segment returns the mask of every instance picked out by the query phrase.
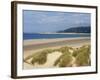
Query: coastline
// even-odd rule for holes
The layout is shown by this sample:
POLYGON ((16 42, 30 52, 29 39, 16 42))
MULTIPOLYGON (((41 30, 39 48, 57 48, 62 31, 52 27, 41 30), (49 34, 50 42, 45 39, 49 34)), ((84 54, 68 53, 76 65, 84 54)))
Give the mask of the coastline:
POLYGON ((36 33, 39 34, 91 34, 89 33, 64 33, 66 32, 62 33, 64 32, 58 33, 53 33, 55 32, 51 33, 47 32, 49 33, 36 33))

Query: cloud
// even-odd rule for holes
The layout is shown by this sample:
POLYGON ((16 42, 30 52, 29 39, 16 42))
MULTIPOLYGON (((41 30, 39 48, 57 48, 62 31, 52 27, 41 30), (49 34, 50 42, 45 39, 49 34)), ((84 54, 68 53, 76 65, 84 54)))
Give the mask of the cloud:
POLYGON ((89 25, 90 23, 90 14, 88 13, 83 13, 67 12, 63 12, 47 11, 25 11, 23 12, 24 14, 24 32, 53 32, 59 30, 67 29, 67 28, 76 26, 85 25, 89 25))

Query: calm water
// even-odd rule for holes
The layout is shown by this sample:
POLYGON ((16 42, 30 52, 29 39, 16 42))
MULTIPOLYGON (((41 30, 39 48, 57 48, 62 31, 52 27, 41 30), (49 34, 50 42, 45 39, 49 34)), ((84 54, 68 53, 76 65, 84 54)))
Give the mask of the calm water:
POLYGON ((31 39, 47 39, 60 38, 69 38, 82 37, 90 37, 90 34, 89 33, 85 34, 36 34, 24 33, 23 38, 24 40, 31 39))

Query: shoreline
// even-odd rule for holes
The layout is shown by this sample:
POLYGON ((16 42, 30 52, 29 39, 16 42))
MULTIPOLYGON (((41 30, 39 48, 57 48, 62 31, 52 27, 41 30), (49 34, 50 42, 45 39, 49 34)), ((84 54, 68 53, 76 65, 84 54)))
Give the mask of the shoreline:
POLYGON ((90 33, 81 33, 69 32, 41 32, 39 33, 25 33, 28 34, 92 34, 90 33))

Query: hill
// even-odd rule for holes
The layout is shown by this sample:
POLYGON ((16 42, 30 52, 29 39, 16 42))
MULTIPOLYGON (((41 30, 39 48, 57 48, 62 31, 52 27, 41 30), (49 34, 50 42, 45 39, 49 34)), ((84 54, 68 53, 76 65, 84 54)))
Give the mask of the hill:
POLYGON ((85 26, 87 27, 74 27, 60 31, 57 31, 57 33, 90 33, 91 31, 91 30, 90 26, 85 26))

